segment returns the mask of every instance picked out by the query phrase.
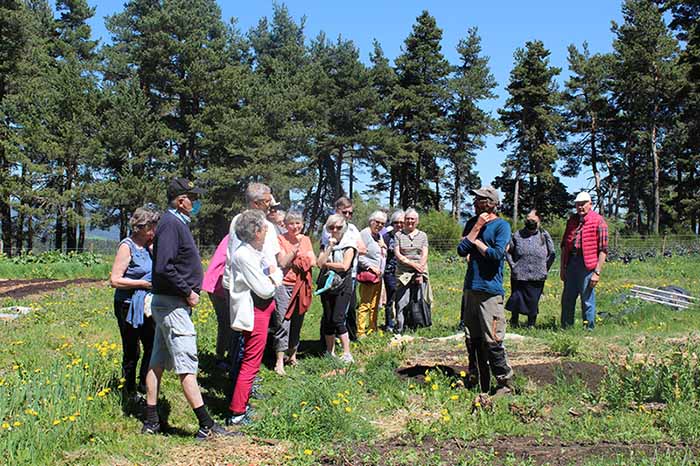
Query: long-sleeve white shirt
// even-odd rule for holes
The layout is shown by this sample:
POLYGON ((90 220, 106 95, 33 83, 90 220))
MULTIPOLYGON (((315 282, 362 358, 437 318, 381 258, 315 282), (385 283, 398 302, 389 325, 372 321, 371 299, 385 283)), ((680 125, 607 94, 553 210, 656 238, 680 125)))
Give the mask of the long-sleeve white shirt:
POLYGON ((254 307, 251 292, 264 299, 272 298, 275 294, 277 286, 281 285, 283 277, 281 269, 276 268, 275 272, 269 275, 265 273, 265 269, 269 267, 268 259, 265 253, 254 248, 249 243, 242 243, 233 254, 229 271, 231 275, 231 285, 229 289, 230 301, 230 315, 231 327, 238 331, 253 331, 254 307))

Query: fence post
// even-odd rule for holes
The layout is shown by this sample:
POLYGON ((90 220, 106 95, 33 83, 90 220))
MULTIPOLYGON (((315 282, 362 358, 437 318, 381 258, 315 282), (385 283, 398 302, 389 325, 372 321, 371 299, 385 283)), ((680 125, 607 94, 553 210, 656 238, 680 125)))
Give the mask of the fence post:
POLYGON ((663 256, 665 253, 666 244, 667 238, 667 234, 664 234, 662 244, 662 250, 661 255, 663 256))

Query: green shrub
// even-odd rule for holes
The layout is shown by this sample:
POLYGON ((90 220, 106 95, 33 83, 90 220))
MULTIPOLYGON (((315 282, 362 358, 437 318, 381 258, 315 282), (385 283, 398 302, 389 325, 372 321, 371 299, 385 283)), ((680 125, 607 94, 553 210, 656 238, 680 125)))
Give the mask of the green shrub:
POLYGON ((579 353, 581 342, 578 337, 556 332, 549 344, 550 351, 555 354, 562 356, 574 356, 579 353))
POLYGON ((698 353, 700 348, 693 347, 680 351, 674 351, 668 358, 635 361, 632 353, 628 354, 624 365, 611 365, 603 382, 601 393, 604 400, 613 407, 626 407, 633 403, 660 402, 667 403, 681 401, 695 403, 700 402, 700 368, 698 368, 698 353))
POLYGON ((462 226, 447 213, 443 211, 432 211, 420 214, 420 223, 419 228, 427 234, 431 250, 444 252, 454 250, 459 242, 462 230, 462 226))

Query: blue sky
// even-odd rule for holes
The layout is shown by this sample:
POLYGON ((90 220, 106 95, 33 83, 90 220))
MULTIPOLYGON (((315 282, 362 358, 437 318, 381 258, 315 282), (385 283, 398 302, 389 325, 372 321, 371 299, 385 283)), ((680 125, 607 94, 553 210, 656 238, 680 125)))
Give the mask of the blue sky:
MULTIPOLYGON (((337 2, 325 0, 290 0, 284 2, 295 19, 306 16, 306 36, 312 38, 322 29, 331 39, 340 35, 355 42, 359 49, 362 60, 368 63, 373 39, 379 40, 387 56, 392 60, 399 55, 404 40, 410 32, 417 16, 426 9, 436 18, 438 26, 443 30, 443 53, 453 63, 457 63, 456 45, 470 27, 478 27, 484 54, 490 57, 490 67, 498 83, 498 99, 483 103, 483 107, 496 115, 496 109, 503 105, 506 97, 505 89, 513 63, 513 54, 516 48, 523 47, 526 41, 540 39, 551 52, 550 63, 563 69, 559 81, 562 86, 567 73, 567 46, 572 43, 578 46, 587 41, 592 52, 609 52, 612 46, 611 19, 621 23, 621 0, 593 0, 574 2, 563 0, 508 0, 482 1, 468 0, 454 1, 436 0, 431 2, 410 0, 356 0, 352 2, 337 2)), ((236 16, 240 30, 245 31, 256 25, 261 16, 272 16, 273 2, 255 0, 246 2, 218 0, 224 21, 236 16)), ((477 168, 484 183, 490 183, 501 171, 501 164, 505 157, 496 147, 501 138, 489 138, 487 147, 477 155, 477 168)), ((91 22, 94 36, 108 42, 110 37, 104 26, 103 18, 123 9, 123 0, 89 0, 90 5, 96 6, 96 15, 91 22)), ((589 174, 584 174, 575 179, 562 179, 571 193, 592 185, 587 180, 589 174)))

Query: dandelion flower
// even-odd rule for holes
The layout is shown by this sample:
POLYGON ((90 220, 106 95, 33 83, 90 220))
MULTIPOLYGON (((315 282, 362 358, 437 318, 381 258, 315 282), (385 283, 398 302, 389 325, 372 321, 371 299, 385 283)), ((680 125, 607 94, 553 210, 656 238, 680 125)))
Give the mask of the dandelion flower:
POLYGON ((314 452, 310 449, 305 449, 304 452, 305 455, 312 455, 313 453, 314 452))
POLYGON ((338 404, 339 406, 340 402, 338 399, 333 399, 332 402, 332 404, 337 406, 338 404))
POLYGON ((433 391, 437 391, 439 388, 438 384, 436 383, 435 383, 431 385, 431 388, 433 391))
POLYGON ((432 380, 432 379, 429 375, 425 377, 425 382, 428 383, 432 380))
POLYGON ((22 425, 23 424, 19 421, 15 421, 13 424, 14 427, 18 427, 22 425))
POLYGON ((460 370, 460 377, 465 378, 467 374, 466 373, 463 369, 461 372, 460 370))
POLYGON ((349 407, 345 407, 345 412, 350 413, 352 412, 352 409, 349 407))
POLYGON ((3 429, 7 430, 10 429, 10 424, 6 422, 2 423, 2 429, 3 429))
POLYGON ((58 419, 54 419, 56 420, 53 420, 52 425, 55 425, 53 426, 60 424, 61 422, 62 421, 58 419))
POLYGON ((449 398, 452 400, 458 400, 459 396, 457 395, 453 395, 449 398))

